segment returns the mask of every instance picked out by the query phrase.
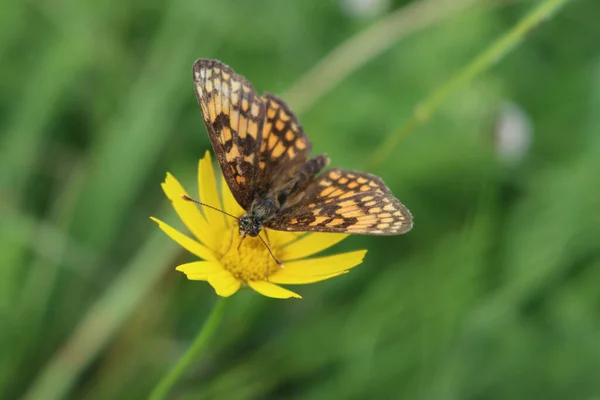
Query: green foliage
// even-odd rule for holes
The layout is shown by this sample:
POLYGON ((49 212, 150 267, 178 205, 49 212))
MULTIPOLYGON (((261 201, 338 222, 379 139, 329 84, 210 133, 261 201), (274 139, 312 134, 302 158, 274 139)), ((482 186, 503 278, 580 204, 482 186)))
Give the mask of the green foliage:
MULTIPOLYGON (((428 123, 415 129, 375 171, 415 215, 415 229, 403 237, 352 237, 338 246, 338 250, 369 248, 365 262, 347 275, 315 285, 293 288, 305 297, 299 301, 275 301, 244 290, 232 299, 217 337, 172 394, 177 399, 344 398, 474 399, 593 398, 600 395, 597 373, 600 367, 600 178, 600 51, 598 47, 600 2, 575 0, 531 33, 515 51, 449 98, 428 123), (498 159, 492 134, 506 101, 520 106, 533 128, 532 147, 516 165, 508 166, 498 159)), ((160 186, 167 170, 193 186, 197 162, 209 145, 192 89, 191 66, 196 58, 218 58, 248 77, 258 89, 281 94, 336 46, 384 18, 348 15, 338 1, 255 2, 174 0, 65 2, 4 2, 0 8, 0 398, 143 399, 189 345, 216 298, 208 284, 188 281, 173 267, 193 258, 176 247, 147 217, 155 215, 178 225, 160 186)), ((522 18, 535 2, 510 2, 506 6, 470 6, 403 38, 359 68, 299 115, 316 151, 329 153, 333 165, 362 170, 379 145, 411 115, 414 107, 522 18)))

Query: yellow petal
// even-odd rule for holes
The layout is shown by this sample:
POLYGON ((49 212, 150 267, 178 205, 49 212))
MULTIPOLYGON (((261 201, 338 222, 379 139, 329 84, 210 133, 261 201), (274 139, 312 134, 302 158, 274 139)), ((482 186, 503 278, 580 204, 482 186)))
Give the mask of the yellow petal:
MULTIPOLYGON (((221 210, 223 209, 219 198, 215 175, 213 168, 209 151, 207 151, 205 157, 199 161, 198 172, 198 182, 200 201, 206 204, 221 210)), ((202 209, 207 221, 213 230, 222 231, 225 227, 225 214, 207 207, 203 207, 202 209)))
POLYGON ((209 260, 211 261, 216 260, 214 253, 209 249, 198 242, 183 234, 178 231, 162 221, 155 218, 151 217, 152 220, 158 224, 160 229, 164 231, 168 236, 188 251, 202 259, 209 260))
POLYGON ((269 277, 269 282, 280 284, 306 284, 313 283, 326 280, 334 277, 348 273, 350 271, 343 271, 329 274, 317 275, 294 275, 285 271, 286 267, 277 272, 269 277))
MULTIPOLYGON (((244 209, 238 204, 233 195, 223 176, 222 176, 221 180, 222 185, 221 185, 224 210, 230 214, 239 217, 244 214, 244 209)), ((233 226, 230 224, 233 222, 231 218, 227 219, 229 226, 233 226)))
POLYGON ((180 183, 170 174, 168 172, 165 181, 161 185, 166 195, 170 200, 175 210, 186 226, 195 237, 203 243, 213 249, 213 242, 208 234, 210 232, 209 227, 205 219, 200 212, 195 204, 184 200, 180 197, 183 194, 187 195, 187 193, 180 183))
POLYGON ((263 281, 248 281, 248 285, 257 292, 265 296, 273 298, 283 299, 292 298, 290 297, 302 299, 301 296, 293 292, 276 285, 269 282, 263 281))
POLYGON ((308 276, 313 276, 320 277, 324 275, 339 273, 346 271, 361 263, 367 250, 361 250, 359 251, 349 252, 325 257, 289 262, 285 263, 285 267, 272 276, 281 275, 279 279, 285 279, 284 276, 288 274, 293 277, 308 276))
POLYGON ((313 255, 334 245, 345 239, 348 235, 344 234, 328 233, 312 233, 302 237, 296 241, 287 245, 283 251, 282 261, 298 259, 313 255))
POLYGON ((228 297, 232 295, 237 292, 241 285, 240 281, 233 276, 229 271, 223 269, 222 271, 212 275, 208 276, 208 282, 214 289, 217 294, 222 297, 228 297))
POLYGON ((270 245, 275 249, 279 249, 298 239, 300 237, 306 233, 302 232, 295 232, 279 231, 275 230, 267 229, 268 235, 270 241, 270 245))
POLYGON ((186 275, 188 279, 193 280, 207 280, 209 276, 220 272, 223 270, 223 266, 220 263, 212 261, 200 261, 196 262, 193 262, 180 265, 175 270, 182 272, 186 275))

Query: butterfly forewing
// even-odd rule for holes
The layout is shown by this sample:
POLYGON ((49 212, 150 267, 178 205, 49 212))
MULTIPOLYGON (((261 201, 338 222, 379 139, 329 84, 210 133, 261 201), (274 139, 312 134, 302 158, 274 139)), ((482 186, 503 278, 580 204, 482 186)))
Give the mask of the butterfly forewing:
POLYGON ((380 178, 369 174, 339 169, 333 169, 323 174, 309 185, 300 201, 282 212, 281 217, 267 226, 272 229, 291 231, 309 231, 354 233, 378 235, 394 235, 406 232, 412 227, 412 218, 409 212, 392 194, 380 178))
POLYGON ((231 190, 236 200, 244 209, 248 208, 254 196, 260 169, 259 165, 260 151, 265 113, 265 103, 257 94, 250 82, 227 66, 217 61, 200 59, 194 65, 193 72, 197 99, 201 107, 202 113, 209 136, 227 183, 231 190))

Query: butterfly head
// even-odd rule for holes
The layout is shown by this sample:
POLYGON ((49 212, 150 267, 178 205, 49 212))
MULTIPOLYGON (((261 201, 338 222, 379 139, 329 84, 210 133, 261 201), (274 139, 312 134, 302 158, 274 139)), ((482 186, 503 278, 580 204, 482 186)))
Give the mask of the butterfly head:
POLYGON ((258 217, 254 214, 246 214, 239 218, 239 232, 242 237, 249 236, 253 237, 257 237, 262 228, 262 223, 258 217))

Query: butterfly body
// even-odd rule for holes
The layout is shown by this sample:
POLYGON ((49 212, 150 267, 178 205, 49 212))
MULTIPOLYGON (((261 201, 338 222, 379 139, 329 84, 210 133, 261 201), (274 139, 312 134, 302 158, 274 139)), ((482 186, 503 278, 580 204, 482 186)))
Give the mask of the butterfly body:
POLYGON ((240 217, 239 222, 239 229, 241 236, 257 236, 263 228, 265 226, 269 227, 271 222, 276 222, 278 217, 285 209, 301 199, 305 188, 323 168, 328 164, 329 160, 326 155, 320 155, 312 159, 301 165, 288 177, 268 188, 264 196, 257 192, 257 197, 252 201, 249 212, 240 217))
POLYGON ((242 236, 257 236, 263 228, 288 231, 308 231, 392 235, 405 233, 412 228, 412 217, 409 211, 397 200, 379 177, 361 172, 335 168, 319 174, 330 162, 325 154, 309 158, 312 146, 294 114, 282 100, 271 94, 259 95, 249 81, 218 60, 199 59, 194 65, 193 75, 196 94, 212 145, 227 183, 235 199, 246 212, 239 219, 239 229, 242 236))

